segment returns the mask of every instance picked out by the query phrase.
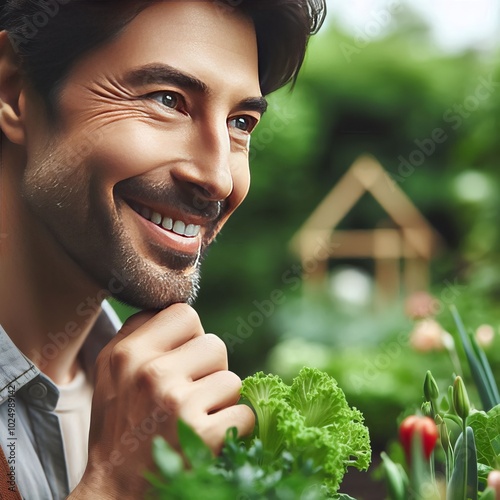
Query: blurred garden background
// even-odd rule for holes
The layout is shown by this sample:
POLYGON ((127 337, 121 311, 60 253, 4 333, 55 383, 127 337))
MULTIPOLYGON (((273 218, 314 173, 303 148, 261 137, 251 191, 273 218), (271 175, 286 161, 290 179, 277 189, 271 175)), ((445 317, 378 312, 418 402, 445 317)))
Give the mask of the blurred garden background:
MULTIPOLYGON (((462 370, 466 380, 469 372, 449 356, 449 343, 456 333, 448 307, 455 303, 469 331, 477 331, 496 372, 500 376, 500 166, 500 12, 496 1, 457 0, 425 2, 359 0, 332 4, 323 30, 311 42, 304 69, 292 93, 289 88, 270 97, 270 109, 253 135, 251 154, 252 188, 246 201, 229 222, 204 261, 201 292, 196 307, 207 330, 221 335, 229 348, 231 369, 243 377, 258 370, 270 371, 290 380, 303 365, 316 366, 334 375, 351 403, 363 412, 371 433, 374 459, 397 435, 397 421, 409 408, 418 409, 422 401, 422 386, 426 370, 431 369, 442 389, 453 382, 452 374, 462 370), (396 296, 380 305, 373 259, 345 257, 324 261, 320 277, 311 263, 309 273, 289 242, 360 155, 369 154, 385 169, 386 199, 397 189, 402 191, 439 236, 439 244, 430 262, 430 285, 418 294, 403 283, 396 296)), ((357 230, 399 226, 370 193, 360 196, 334 229, 357 230)), ((370 500, 384 497, 382 488, 363 498, 370 500)))

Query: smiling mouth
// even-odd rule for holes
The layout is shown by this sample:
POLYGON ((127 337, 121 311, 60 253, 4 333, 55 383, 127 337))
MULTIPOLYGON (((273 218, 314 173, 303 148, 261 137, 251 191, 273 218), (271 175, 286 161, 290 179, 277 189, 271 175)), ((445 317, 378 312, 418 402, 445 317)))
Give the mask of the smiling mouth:
POLYGON ((187 223, 181 220, 177 220, 165 215, 159 213, 146 206, 140 205, 134 202, 135 203, 130 203, 130 207, 138 214, 145 219, 165 230, 187 238, 194 238, 198 236, 200 232, 201 226, 199 225, 187 223))

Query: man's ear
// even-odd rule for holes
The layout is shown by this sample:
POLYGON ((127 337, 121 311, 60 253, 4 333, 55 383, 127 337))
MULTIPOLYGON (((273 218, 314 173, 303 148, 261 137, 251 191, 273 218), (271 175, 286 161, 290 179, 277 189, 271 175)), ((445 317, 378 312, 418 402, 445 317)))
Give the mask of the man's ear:
POLYGON ((24 144, 25 140, 25 127, 22 110, 24 107, 24 101, 25 95, 23 85, 23 80, 20 69, 20 60, 18 55, 14 51, 6 31, 0 31, 0 128, 7 138, 13 143, 20 145, 24 144))

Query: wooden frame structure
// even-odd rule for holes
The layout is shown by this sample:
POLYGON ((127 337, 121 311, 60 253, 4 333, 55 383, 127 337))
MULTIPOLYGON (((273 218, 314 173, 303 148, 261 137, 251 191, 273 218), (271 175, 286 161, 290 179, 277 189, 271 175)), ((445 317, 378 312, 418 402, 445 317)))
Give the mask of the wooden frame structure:
POLYGON ((300 257, 303 271, 312 282, 323 281, 328 271, 328 260, 342 258, 365 258, 373 259, 375 264, 375 280, 377 302, 382 305, 400 296, 402 292, 408 294, 416 291, 428 289, 430 281, 429 269, 430 261, 442 244, 442 239, 393 179, 373 157, 367 155, 358 158, 297 232, 291 242, 291 248, 300 257), (375 228, 371 230, 336 230, 335 228, 366 192, 369 192, 385 211, 394 224, 396 228, 375 228))

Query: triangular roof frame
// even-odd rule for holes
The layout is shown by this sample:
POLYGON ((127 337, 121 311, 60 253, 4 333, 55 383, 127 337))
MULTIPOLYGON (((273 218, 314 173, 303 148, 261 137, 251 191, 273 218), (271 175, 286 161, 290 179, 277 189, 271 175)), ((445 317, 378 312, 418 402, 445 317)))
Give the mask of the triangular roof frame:
POLYGON ((300 254, 304 238, 312 234, 324 236, 331 234, 335 228, 366 192, 370 193, 396 225, 405 231, 405 235, 421 255, 429 255, 429 241, 433 249, 440 246, 442 239, 389 174, 384 169, 376 159, 369 155, 364 155, 358 158, 308 218, 292 238, 291 247, 300 254), (426 234, 427 238, 418 238, 422 233, 426 234))

